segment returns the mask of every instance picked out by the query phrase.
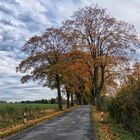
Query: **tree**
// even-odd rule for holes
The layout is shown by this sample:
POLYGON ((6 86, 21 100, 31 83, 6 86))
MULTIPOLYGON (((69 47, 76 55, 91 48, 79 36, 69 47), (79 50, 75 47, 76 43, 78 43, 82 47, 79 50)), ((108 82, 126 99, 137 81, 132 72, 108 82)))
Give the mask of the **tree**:
POLYGON ((104 84, 107 78, 108 78, 113 75, 111 74, 110 73, 112 69, 113 68, 117 68, 117 66, 122 65, 126 62, 130 60, 131 55, 135 50, 136 46, 139 46, 140 42, 138 37, 135 31, 134 26, 126 22, 117 20, 111 16, 110 16, 106 13, 105 9, 100 8, 98 5, 90 5, 92 6, 82 8, 78 10, 75 12, 70 20, 66 20, 63 24, 65 29, 68 33, 69 30, 69 36, 71 36, 73 42, 72 45, 74 49, 81 50, 84 52, 88 52, 93 61, 92 64, 93 68, 91 72, 92 72, 92 87, 94 91, 93 97, 96 96, 96 104, 98 108, 99 110, 100 108, 100 99, 101 93, 104 87, 104 84))
POLYGON ((31 79, 34 81, 39 80, 40 84, 41 82, 43 86, 48 86, 52 88, 57 88, 58 100, 59 109, 62 109, 61 89, 61 67, 63 60, 63 56, 68 50, 67 42, 65 38, 65 34, 63 33, 61 29, 52 28, 48 28, 44 34, 40 36, 34 36, 29 39, 25 44, 23 48, 23 50, 27 55, 27 57, 23 60, 21 62, 17 68, 17 71, 19 71, 22 73, 26 73, 26 75, 21 78, 21 82, 24 83, 30 80, 31 79))
POLYGON ((56 99, 55 98, 51 98, 50 100, 50 104, 55 104, 56 103, 56 99))
MULTIPOLYGON (((65 55, 65 65, 62 66, 64 66, 63 69, 64 70, 62 74, 63 83, 65 86, 66 91, 68 99, 68 105, 69 103, 69 99, 70 95, 72 99, 71 101, 73 101, 73 97, 74 95, 77 99, 77 103, 81 105, 82 104, 83 104, 85 100, 84 99, 85 95, 84 97, 85 90, 88 90, 89 88, 89 82, 90 76, 88 72, 86 71, 84 65, 80 62, 82 61, 81 57, 81 53, 83 52, 79 51, 81 50, 77 51, 72 50, 66 54, 65 55)), ((87 56, 86 54, 85 57, 87 56)), ((73 106, 73 103, 72 104, 73 106)))

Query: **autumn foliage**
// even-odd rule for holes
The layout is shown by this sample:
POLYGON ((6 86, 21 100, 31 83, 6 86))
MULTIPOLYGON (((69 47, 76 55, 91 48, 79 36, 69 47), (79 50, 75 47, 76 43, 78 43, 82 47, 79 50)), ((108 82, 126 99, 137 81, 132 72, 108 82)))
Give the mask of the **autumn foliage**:
POLYGON ((107 90, 108 85, 116 85, 116 80, 120 75, 122 71, 124 72, 125 68, 133 58, 132 56, 140 43, 136 32, 134 26, 126 22, 118 20, 111 16, 107 14, 106 10, 101 8, 97 5, 93 5, 86 7, 84 7, 74 12, 71 18, 63 22, 61 28, 48 28, 42 35, 38 36, 34 36, 30 38, 24 45, 23 50, 28 56, 23 60, 21 62, 16 70, 26 74, 21 79, 21 83, 27 82, 29 80, 37 81, 41 82, 43 86, 47 86, 51 88, 56 88, 58 94, 59 108, 62 109, 62 88, 67 97, 67 107, 70 107, 70 97, 71 99, 71 105, 73 105, 74 101, 78 104, 85 104, 89 103, 97 106, 98 109, 100 109, 101 103, 101 95, 105 94, 107 90))

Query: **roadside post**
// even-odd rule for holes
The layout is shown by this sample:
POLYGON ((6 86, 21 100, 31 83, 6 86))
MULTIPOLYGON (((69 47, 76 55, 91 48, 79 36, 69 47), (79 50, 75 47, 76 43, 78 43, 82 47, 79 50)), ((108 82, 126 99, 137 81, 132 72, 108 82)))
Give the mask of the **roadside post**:
POLYGON ((27 123, 27 113, 25 112, 23 113, 24 123, 27 123))
POLYGON ((104 120, 104 115, 105 115, 103 111, 101 111, 101 122, 105 121, 104 120))

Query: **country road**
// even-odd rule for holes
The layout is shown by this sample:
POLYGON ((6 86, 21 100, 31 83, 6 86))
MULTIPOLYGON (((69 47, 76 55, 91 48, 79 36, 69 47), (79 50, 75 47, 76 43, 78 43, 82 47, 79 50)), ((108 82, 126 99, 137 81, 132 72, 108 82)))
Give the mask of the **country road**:
POLYGON ((90 115, 90 106, 85 106, 78 108, 71 112, 61 116, 49 121, 47 121, 43 123, 38 126, 31 128, 19 133, 4 139, 5 140, 95 140, 95 137, 92 128, 91 120, 90 115))

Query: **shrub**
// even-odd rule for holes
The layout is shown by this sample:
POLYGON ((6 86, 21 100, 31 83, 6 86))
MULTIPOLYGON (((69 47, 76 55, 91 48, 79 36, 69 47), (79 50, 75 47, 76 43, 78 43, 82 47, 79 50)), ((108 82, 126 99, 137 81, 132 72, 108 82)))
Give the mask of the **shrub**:
POLYGON ((111 117, 117 121, 115 122, 121 123, 125 129, 133 133, 136 139, 137 140, 139 140, 140 138, 140 82, 138 81, 134 83, 133 79, 126 84, 128 85, 123 86, 116 96, 117 97, 102 97, 102 104, 101 109, 105 111, 106 112, 108 112, 111 117))

